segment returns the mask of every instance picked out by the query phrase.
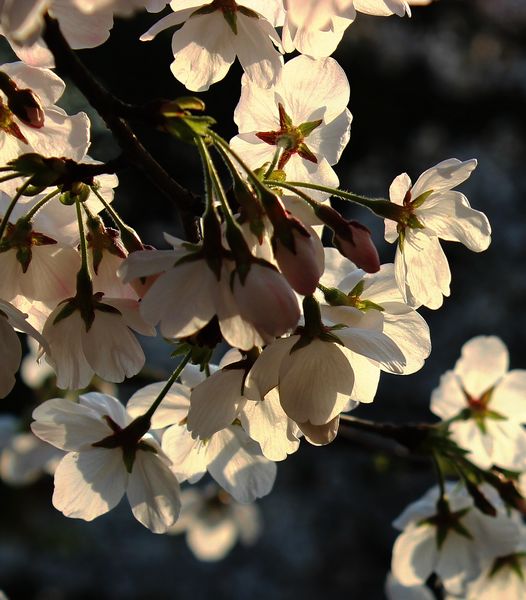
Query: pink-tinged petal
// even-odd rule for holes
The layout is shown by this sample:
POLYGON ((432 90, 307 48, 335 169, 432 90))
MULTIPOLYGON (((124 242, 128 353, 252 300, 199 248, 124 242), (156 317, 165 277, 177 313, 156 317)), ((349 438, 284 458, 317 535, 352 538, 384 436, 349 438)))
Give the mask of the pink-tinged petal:
POLYGON ((455 372, 460 379, 463 387, 472 397, 478 399, 485 392, 496 385, 507 372, 509 364, 509 355, 506 347, 500 339, 494 336, 477 336, 463 345, 460 357, 455 366, 455 372))
POLYGON ((90 521, 108 512, 118 504, 124 494, 128 477, 123 460, 121 449, 112 449, 93 448, 84 451, 68 453, 59 464, 55 472, 55 488, 53 496, 53 505, 66 516, 90 521))
POLYGON ((254 325, 241 316, 239 307, 232 293, 229 283, 229 276, 226 271, 223 271, 222 279, 220 283, 215 286, 214 295, 215 308, 219 322, 221 332, 227 343, 233 347, 246 351, 256 346, 262 346, 267 342, 267 337, 264 337, 259 333, 254 325))
POLYGON ((277 238, 274 252, 275 258, 281 271, 289 283, 296 292, 303 295, 310 295, 315 292, 321 276, 324 270, 324 256, 323 247, 320 240, 313 229, 309 227, 308 236, 294 230, 292 236, 294 243, 294 251, 292 251, 277 238))
POLYGON ((339 415, 324 425, 314 425, 310 422, 302 423, 298 423, 299 428, 304 435, 306 440, 313 445, 318 446, 326 445, 330 443, 335 439, 338 432, 340 418, 339 415))
POLYGON ((118 383, 138 373, 144 365, 145 357, 140 344, 125 324, 121 315, 96 310, 96 317, 88 332, 82 331, 82 349, 87 361, 95 373, 105 380, 118 383))
POLYGON ((210 292, 215 284, 215 276, 203 260, 181 263, 159 277, 145 295, 141 303, 141 316, 149 323, 153 325, 161 321, 160 329, 163 336, 168 337, 185 337, 193 334, 206 325, 215 314, 214 299, 210 292))
POLYGON ((268 460, 262 456, 259 445, 248 437, 241 427, 233 426, 222 430, 212 437, 208 443, 207 454, 209 463, 208 470, 211 476, 237 501, 243 503, 249 503, 268 494, 272 489, 275 480, 277 469, 275 463, 268 460))
POLYGON ((27 88, 35 90, 43 106, 52 105, 56 103, 62 95, 66 87, 64 81, 52 71, 47 69, 36 68, 20 62, 2 64, 2 71, 4 72, 15 81, 19 88, 27 88))
POLYGON ((452 371, 448 371, 441 376, 439 386, 432 392, 430 409, 435 414, 445 421, 458 415, 463 409, 468 408, 468 403, 461 386, 461 382, 457 375, 452 371))
MULTIPOLYGON (((162 429, 171 425, 178 423, 186 418, 190 405, 190 389, 183 385, 174 383, 163 399, 161 404, 154 414, 151 421, 153 429, 162 429)), ((129 400, 126 407, 128 414, 135 418, 145 413, 151 406, 166 384, 166 380, 145 386, 133 394, 129 400)))
POLYGON ((170 469, 175 475, 179 482, 190 481, 190 483, 195 483, 206 473, 208 461, 207 454, 207 443, 193 438, 185 425, 176 424, 165 431, 162 438, 162 449, 171 461, 170 469))
POLYGON ((171 72, 188 90, 200 92, 205 91, 214 83, 224 78, 235 58, 235 52, 232 41, 234 34, 220 12, 214 11, 213 13, 193 16, 174 35, 172 41, 172 51, 174 55, 174 60, 171 65, 171 72))
POLYGON ((257 402, 247 402, 240 414, 239 418, 244 429, 251 438, 259 443, 264 456, 273 461, 280 461, 286 459, 288 455, 293 453, 299 448, 298 429, 294 422, 286 415, 281 406, 277 390, 273 389, 268 393, 263 401, 257 402))
POLYGON ((490 402, 490 408, 495 411, 513 420, 522 423, 526 423, 526 370, 512 370, 504 376, 495 388, 492 394, 490 402))
POLYGON ((279 375, 279 393, 282 406, 289 417, 298 423, 304 423, 308 421, 314 425, 322 425, 328 423, 342 411, 353 391, 354 379, 353 370, 346 357, 337 344, 314 339, 311 343, 285 356, 281 364, 279 375))
POLYGON ((440 238, 449 241, 460 242, 473 252, 480 252, 487 249, 491 241, 491 226, 485 214, 471 208, 466 197, 459 192, 451 191, 443 193, 432 194, 415 213, 422 224, 440 238))
POLYGON ((435 528, 429 525, 410 525, 397 539, 394 545, 391 568, 393 574, 400 583, 407 586, 423 585, 434 569, 437 558, 437 552, 435 528))
POLYGON ((247 399, 258 401, 262 401, 269 391, 278 386, 279 378, 279 370, 283 359, 287 356, 294 345, 299 340, 299 336, 292 336, 288 338, 278 339, 268 345, 260 355, 246 377, 244 385, 244 394, 247 399))
POLYGON ((63 398, 56 398, 44 402, 34 410, 32 416, 35 421, 31 425, 31 429, 36 436, 48 443, 62 450, 71 451, 88 448, 94 443, 110 435, 112 431, 107 423, 103 420, 100 412, 89 405, 79 403, 63 398))
POLYGON ((297 299, 283 275, 270 266, 264 266, 259 263, 253 263, 243 283, 241 283, 238 275, 234 276, 233 294, 242 317, 253 325, 263 338, 278 337, 297 326, 301 314, 297 299))
POLYGON ((194 438, 208 439, 215 433, 232 424, 244 404, 245 400, 242 395, 242 386, 245 373, 244 369, 222 369, 212 375, 192 390, 190 401, 190 408, 187 421, 189 431, 191 431, 194 438))
POLYGON ((128 480, 127 495, 133 514, 138 521, 154 533, 164 533, 177 520, 181 506, 179 495, 179 484, 176 478, 165 463, 154 452, 139 450, 136 454, 132 470, 128 480))

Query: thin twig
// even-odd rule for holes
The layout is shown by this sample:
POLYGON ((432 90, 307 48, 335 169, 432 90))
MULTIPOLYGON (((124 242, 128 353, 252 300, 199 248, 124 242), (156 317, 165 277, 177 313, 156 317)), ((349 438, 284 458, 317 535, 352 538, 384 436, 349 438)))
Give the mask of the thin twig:
POLYGON ((54 57, 57 69, 68 76, 74 83, 104 120, 107 126, 112 132, 123 151, 131 163, 145 174, 156 187, 177 206, 187 238, 193 242, 199 241, 198 216, 199 201, 196 196, 173 179, 140 142, 127 121, 122 115, 129 113, 129 106, 118 99, 101 85, 73 51, 64 37, 56 20, 46 14, 46 25, 43 38, 54 57))

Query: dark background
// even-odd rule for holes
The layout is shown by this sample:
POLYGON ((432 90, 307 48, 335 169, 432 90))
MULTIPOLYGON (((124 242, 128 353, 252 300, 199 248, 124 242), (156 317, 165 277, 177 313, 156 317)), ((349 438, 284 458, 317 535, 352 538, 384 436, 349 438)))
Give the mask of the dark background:
MULTIPOLYGON (((424 170, 446 158, 477 158, 480 166, 462 188, 475 208, 487 213, 494 230, 492 247, 479 257, 458 244, 445 244, 453 275, 452 294, 440 311, 422 310, 431 327, 433 352, 424 369, 410 377, 383 376, 375 403, 356 412, 365 418, 402 422, 434 419, 428 410, 429 397, 442 372, 453 366, 463 343, 476 334, 500 335, 510 349, 512 367, 524 367, 525 295, 526 290, 524 235, 526 230, 525 187, 526 3, 522 0, 440 0, 430 7, 414 9, 413 19, 358 17, 334 56, 347 72, 351 86, 350 108, 354 116, 350 142, 337 168, 343 188, 373 196, 386 196, 391 180, 405 170, 415 179, 424 170)), ((46 478, 30 488, 15 489, 0 485, 0 586, 13 600, 128 599, 246 599, 324 598, 381 599, 395 533, 390 523, 406 505, 420 496, 433 482, 431 466, 394 457, 368 439, 361 443, 341 437, 332 445, 319 449, 303 444, 299 452, 280 465, 274 491, 260 502, 265 526, 261 541, 252 548, 237 547, 223 562, 207 564, 194 560, 182 537, 155 536, 135 522, 126 504, 91 524, 67 519, 51 507, 52 479, 46 478)), ((80 54, 107 87, 126 100, 139 102, 156 97, 172 98, 187 93, 169 73, 171 32, 166 32, 149 44, 140 43, 137 39, 158 17, 144 14, 129 22, 118 22, 108 44, 80 54)), ((180 232, 174 207, 139 175, 131 170, 121 173, 116 205, 149 243, 162 244, 161 231, 180 232)), ((160 133, 138 128, 140 138, 181 183, 200 193, 200 167, 195 153, 160 133)), ((240 68, 234 66, 225 80, 203 95, 209 113, 218 119, 218 131, 228 138, 237 132, 231 116, 239 97, 240 68)), ((94 121, 92 156, 104 161, 119 153, 111 137, 75 89, 69 88, 63 104, 70 111, 87 110, 94 121)), ((347 213, 371 227, 385 263, 393 259, 394 247, 384 243, 382 223, 359 209, 347 213)), ((169 368, 167 347, 149 344, 152 364, 169 368)), ((28 401, 23 387, 7 406, 28 401)), ((12 60, 5 44, 5 60, 12 60)))

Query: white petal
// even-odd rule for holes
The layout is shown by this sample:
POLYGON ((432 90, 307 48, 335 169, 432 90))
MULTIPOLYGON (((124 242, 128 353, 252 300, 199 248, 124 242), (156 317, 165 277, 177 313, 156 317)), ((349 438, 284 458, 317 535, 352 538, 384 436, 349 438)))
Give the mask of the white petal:
POLYGON ((418 525, 410 525, 397 539, 394 545, 393 550, 392 563, 391 567, 393 574, 400 583, 407 586, 423 585, 432 572, 433 572, 437 557, 437 550, 435 538, 435 528, 428 525, 416 526, 418 525))
POLYGON ((342 411, 352 393, 354 382, 354 375, 353 370, 347 359, 337 344, 314 339, 311 343, 287 355, 282 361, 279 374, 279 393, 282 406, 289 417, 298 423, 304 423, 309 421, 314 425, 322 425, 329 422, 342 411))
POLYGON ((132 470, 128 480, 127 496, 135 518, 154 533, 164 533, 177 519, 180 511, 179 486, 176 478, 165 463, 154 452, 138 450, 136 454, 132 470))
POLYGON ((121 449, 110 450, 99 448, 94 448, 81 452, 72 452, 66 455, 59 464, 55 472, 55 488, 53 496, 53 505, 66 516, 90 521, 101 515, 106 513, 118 504, 124 493, 127 481, 127 473, 123 461, 121 449))
POLYGON ((461 355, 455 366, 455 372, 461 380, 464 388, 473 398, 479 398, 485 392, 497 384, 507 371, 509 363, 509 355, 506 347, 499 338, 492 336, 479 336, 472 339, 463 345, 461 355))
POLYGON ((240 426, 232 426, 220 431, 209 440, 207 454, 209 462, 208 469, 211 476, 231 495, 240 503, 249 503, 270 493, 276 476, 276 465, 262 456, 259 445, 248 437, 240 426))
POLYGON ((202 439, 208 439, 213 434, 231 424, 237 416, 245 401, 242 395, 242 383, 246 372, 242 369, 230 369, 226 368, 216 372, 192 390, 190 401, 190 409, 188 415, 188 428, 194 437, 198 437, 202 439))
POLYGON ((200 479, 202 475, 206 472, 208 463, 206 446, 208 442, 193 439, 186 426, 177 424, 167 429, 163 435, 162 442, 162 449, 171 461, 170 468, 180 482, 188 480, 193 483, 200 479))
POLYGON ((490 402, 490 408, 503 415, 514 420, 522 423, 526 422, 526 370, 512 370, 504 376, 495 388, 492 394, 490 402))
MULTIPOLYGON (((190 405, 190 389, 183 385, 174 383, 163 399, 159 407, 154 414, 151 421, 153 429, 161 429, 177 423, 186 418, 190 405)), ((140 389, 131 396, 127 404, 127 410, 130 415, 135 418, 145 413, 151 406, 166 384, 166 380, 158 383, 151 384, 140 389)))

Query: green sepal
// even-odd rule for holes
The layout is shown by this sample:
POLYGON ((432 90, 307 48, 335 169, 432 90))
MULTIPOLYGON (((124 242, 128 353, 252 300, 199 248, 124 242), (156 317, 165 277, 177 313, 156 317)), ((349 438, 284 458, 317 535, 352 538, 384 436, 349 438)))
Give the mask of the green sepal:
POLYGON ((419 208, 427 199, 434 191, 435 190, 430 190, 423 193, 410 203, 410 205, 412 209, 419 208))
POLYGON ((311 122, 306 122, 298 126, 298 128, 297 128, 303 137, 306 137, 312 133, 316 128, 320 126, 323 121, 323 119, 317 119, 319 120, 309 121, 311 122))
POLYGON ((234 34, 234 35, 238 35, 237 20, 237 11, 233 10, 225 9, 223 12, 223 17, 234 34))

